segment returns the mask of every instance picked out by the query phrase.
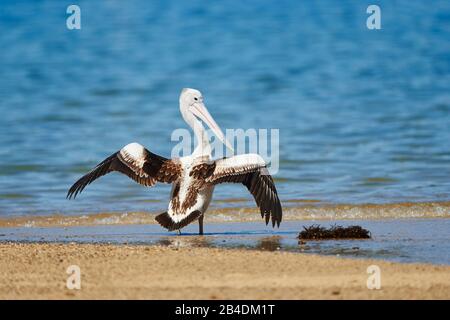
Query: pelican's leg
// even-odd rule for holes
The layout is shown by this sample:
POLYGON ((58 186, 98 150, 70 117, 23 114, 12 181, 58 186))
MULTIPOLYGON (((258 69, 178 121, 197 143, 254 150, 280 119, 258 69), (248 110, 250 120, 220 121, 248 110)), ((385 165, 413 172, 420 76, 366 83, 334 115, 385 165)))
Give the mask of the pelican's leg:
POLYGON ((177 234, 178 236, 181 235, 181 230, 179 229, 177 229, 177 234))
POLYGON ((199 222, 199 235, 203 235, 203 222, 204 216, 205 215, 201 214, 198 220, 199 222))

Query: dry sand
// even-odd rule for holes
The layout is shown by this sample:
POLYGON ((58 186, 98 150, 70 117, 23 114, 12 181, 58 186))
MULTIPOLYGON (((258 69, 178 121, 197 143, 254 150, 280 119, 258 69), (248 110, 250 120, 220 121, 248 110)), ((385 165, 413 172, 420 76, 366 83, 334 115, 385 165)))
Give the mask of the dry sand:
POLYGON ((372 260, 357 260, 282 252, 268 252, 245 250, 204 248, 177 248, 153 246, 106 245, 86 244, 12 244, 2 243, 0 247, 0 299, 7 299, 411 299, 450 299, 450 267, 419 264, 401 264, 372 260), (71 265, 78 265, 81 269, 81 290, 66 289, 66 268, 71 265), (368 275, 365 269, 373 263, 381 268, 381 290, 368 290, 366 284, 368 275))

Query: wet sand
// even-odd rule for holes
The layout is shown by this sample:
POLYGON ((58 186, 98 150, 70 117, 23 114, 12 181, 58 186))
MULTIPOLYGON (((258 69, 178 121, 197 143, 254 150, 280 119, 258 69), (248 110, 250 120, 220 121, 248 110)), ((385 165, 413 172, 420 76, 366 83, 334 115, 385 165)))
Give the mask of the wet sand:
POLYGON ((149 246, 138 245, 71 244, 1 243, 0 248, 0 299, 7 299, 432 299, 450 299, 450 266, 439 266, 423 264, 403 264, 372 260, 359 260, 309 255, 299 253, 215 248, 149 246), (81 270, 81 290, 66 289, 66 268, 71 265, 78 265, 81 270), (374 264, 381 268, 381 290, 367 290, 367 267, 374 264))
POLYGON ((279 228, 273 228, 261 222, 234 222, 210 223, 207 216, 204 237, 198 237, 198 226, 195 222, 182 229, 182 236, 177 236, 176 232, 169 232, 158 225, 152 224, 130 224, 52 227, 14 227, 0 228, 0 243, 83 243, 100 244, 155 245, 177 247, 197 247, 245 249, 268 251, 283 251, 367 259, 377 259, 405 263, 425 263, 450 265, 450 219, 404 219, 372 220, 347 220, 315 221, 311 220, 283 221, 279 228), (370 231, 373 238, 368 239, 317 241, 308 241, 300 246, 297 237, 300 231, 306 226, 310 226, 317 223, 326 227, 330 227, 336 224, 343 226, 358 225, 370 231))

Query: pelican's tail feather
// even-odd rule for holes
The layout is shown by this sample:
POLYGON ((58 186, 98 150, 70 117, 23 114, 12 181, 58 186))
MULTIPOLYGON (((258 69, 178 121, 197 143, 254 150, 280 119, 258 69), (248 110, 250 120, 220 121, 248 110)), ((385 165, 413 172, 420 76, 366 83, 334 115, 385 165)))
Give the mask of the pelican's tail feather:
POLYGON ((200 217, 201 213, 199 210, 195 210, 188 215, 184 218, 177 222, 174 221, 170 215, 166 212, 160 214, 155 217, 155 220, 163 227, 169 230, 169 231, 178 230, 184 227, 200 217))

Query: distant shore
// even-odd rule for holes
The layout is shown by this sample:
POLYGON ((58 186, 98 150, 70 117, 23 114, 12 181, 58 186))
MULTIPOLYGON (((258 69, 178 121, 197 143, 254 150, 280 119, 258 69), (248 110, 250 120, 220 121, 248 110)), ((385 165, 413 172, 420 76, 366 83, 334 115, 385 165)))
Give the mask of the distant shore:
POLYGON ((147 246, 80 244, 37 244, 1 243, 0 248, 0 299, 434 299, 450 299, 450 266, 439 266, 423 264, 403 264, 372 260, 358 260, 283 252, 267 252, 252 250, 147 246), (66 289, 67 268, 71 265, 78 265, 81 271, 81 290, 66 289), (381 290, 369 290, 366 285, 369 275, 366 268, 371 265, 379 265, 381 273, 381 290))

